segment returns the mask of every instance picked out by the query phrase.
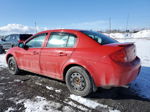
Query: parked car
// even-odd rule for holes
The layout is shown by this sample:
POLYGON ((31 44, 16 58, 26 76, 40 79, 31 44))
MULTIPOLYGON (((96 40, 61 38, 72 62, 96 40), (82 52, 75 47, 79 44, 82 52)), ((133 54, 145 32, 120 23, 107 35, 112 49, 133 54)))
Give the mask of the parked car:
POLYGON ((140 70, 140 59, 136 55, 136 49, 134 43, 120 43, 115 40, 100 33, 94 32, 95 31, 77 30, 59 29, 57 30, 50 30, 41 32, 36 34, 24 42, 19 44, 18 47, 11 48, 7 53, 6 60, 8 64, 9 72, 12 74, 19 74, 20 70, 25 70, 57 79, 64 80, 67 86, 71 93, 82 96, 88 96, 91 92, 96 91, 96 87, 119 87, 127 84, 134 80, 137 77, 140 70))
POLYGON ((1 48, 0 46, 0 52, 4 52, 4 50, 8 50, 8 49, 18 45, 18 43, 24 41, 33 35, 29 34, 12 34, 7 36, 6 36, 2 38, 1 39, 0 44, 1 48))

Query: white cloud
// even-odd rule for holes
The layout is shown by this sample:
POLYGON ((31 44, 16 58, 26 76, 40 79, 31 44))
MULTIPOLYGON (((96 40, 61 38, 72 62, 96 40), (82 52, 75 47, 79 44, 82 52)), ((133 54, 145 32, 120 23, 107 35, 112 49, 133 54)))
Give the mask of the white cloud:
MULTIPOLYGON (((32 33, 32 34, 36 33, 36 28, 33 26, 28 26, 20 24, 8 24, 4 26, 0 26, 0 35, 4 35, 18 33, 22 33, 20 34, 25 33, 32 33)), ((108 27, 108 21, 105 21, 102 20, 98 21, 85 22, 79 23, 74 23, 69 25, 63 26, 63 28, 72 29, 83 29, 92 30, 90 29, 95 30, 102 30, 108 27)), ((37 27, 37 32, 46 30, 49 28, 45 27, 37 27)), ((62 26, 61 28, 55 27, 58 29, 62 29, 62 26)))
POLYGON ((20 24, 8 24, 8 25, 0 27, 0 34, 3 35, 17 33, 35 33, 37 28, 38 33, 40 31, 41 31, 49 29, 45 27, 38 27, 36 28, 31 26, 27 26, 20 24))

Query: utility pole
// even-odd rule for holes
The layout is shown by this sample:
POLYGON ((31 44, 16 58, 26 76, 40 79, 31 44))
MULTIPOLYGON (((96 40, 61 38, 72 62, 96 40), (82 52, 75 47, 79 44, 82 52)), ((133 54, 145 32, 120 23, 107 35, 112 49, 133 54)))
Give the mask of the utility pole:
POLYGON ((129 14, 127 15, 126 28, 126 32, 130 31, 129 30, 128 25, 129 27, 129 14))
POLYGON ((37 24, 35 20, 35 33, 37 33, 37 24))
POLYGON ((111 33, 111 16, 109 19, 109 33, 111 33))

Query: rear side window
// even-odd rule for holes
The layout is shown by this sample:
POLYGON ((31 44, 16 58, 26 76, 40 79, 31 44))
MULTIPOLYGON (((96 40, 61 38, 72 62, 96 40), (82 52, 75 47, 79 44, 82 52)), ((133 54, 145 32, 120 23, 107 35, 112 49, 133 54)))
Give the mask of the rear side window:
POLYGON ((89 37, 93 39, 102 45, 113 43, 116 43, 119 42, 107 36, 97 32, 91 31, 80 31, 89 37))
POLYGON ((69 35, 68 44, 67 42, 67 47, 73 47, 74 46, 76 41, 76 37, 73 35, 69 35))
POLYGON ((60 48, 69 47, 73 47, 75 44, 76 38, 77 37, 71 34, 59 32, 54 32, 52 33, 51 33, 47 46, 47 47, 52 48, 60 48))

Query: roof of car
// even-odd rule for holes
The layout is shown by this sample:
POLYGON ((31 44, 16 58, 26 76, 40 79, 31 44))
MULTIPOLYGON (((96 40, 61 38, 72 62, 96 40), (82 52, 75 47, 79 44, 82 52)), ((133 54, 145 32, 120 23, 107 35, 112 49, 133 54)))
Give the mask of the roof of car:
POLYGON ((53 32, 58 32, 56 31, 60 32, 64 32, 67 31, 65 32, 70 31, 78 31, 76 32, 81 31, 88 31, 86 30, 74 29, 54 29, 50 30, 46 30, 38 33, 40 33, 53 32))

